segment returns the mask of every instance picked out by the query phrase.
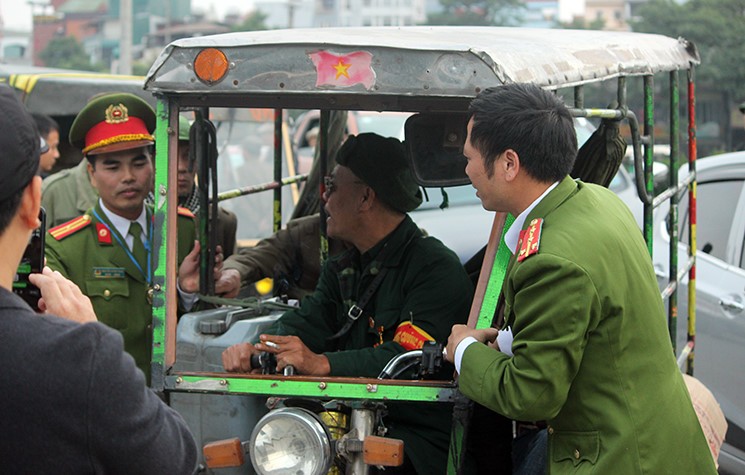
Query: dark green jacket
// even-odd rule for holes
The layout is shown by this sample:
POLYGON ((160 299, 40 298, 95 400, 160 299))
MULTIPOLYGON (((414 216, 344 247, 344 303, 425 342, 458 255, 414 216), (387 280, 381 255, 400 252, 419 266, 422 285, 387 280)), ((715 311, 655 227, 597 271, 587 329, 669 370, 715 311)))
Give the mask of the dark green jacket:
MULTIPOLYGON (((392 357, 403 352, 404 348, 393 340, 396 329, 400 323, 411 321, 439 342, 445 343, 453 324, 466 322, 473 294, 472 286, 456 255, 434 237, 424 237, 408 215, 400 226, 379 244, 362 256, 354 249, 331 259, 323 269, 315 292, 303 300, 299 309, 286 312, 266 334, 298 335, 313 352, 326 354, 330 363, 332 376, 353 376, 376 377, 392 357), (348 309, 341 291, 340 275, 347 271, 349 263, 357 269, 363 269, 353 287, 353 300, 357 301, 373 279, 370 263, 386 247, 383 266, 390 268, 374 296, 364 308, 365 316, 359 318, 346 336, 332 342, 326 339, 344 326, 348 309)), ((388 403, 389 416, 385 421, 390 430, 389 436, 404 439, 405 451, 421 475, 445 473, 453 407, 443 404, 398 404, 388 403)), ((451 365, 442 374, 448 380, 452 374, 451 365)))
POLYGON ((532 219, 543 218, 538 251, 520 262, 513 258, 504 281, 505 317, 513 332, 512 357, 481 344, 472 344, 464 351, 459 382, 461 391, 468 397, 508 417, 518 420, 547 420, 549 424, 549 474, 716 474, 713 460, 673 354, 658 286, 647 248, 634 219, 625 204, 606 188, 565 179, 530 212, 523 229, 529 229, 532 219))
MULTIPOLYGON (((46 236, 46 251, 47 265, 75 283, 90 299, 99 321, 123 334, 125 350, 134 358, 137 365, 145 374, 149 382, 152 343, 152 308, 147 299, 147 287, 146 280, 114 238, 100 239, 97 224, 101 223, 93 214, 94 209, 108 227, 113 228, 100 207, 100 203, 86 213, 90 220, 76 224, 73 232, 57 239, 52 235, 54 228, 46 236)), ((189 216, 178 215, 178 261, 179 265, 193 247, 195 236, 195 223, 189 216)))

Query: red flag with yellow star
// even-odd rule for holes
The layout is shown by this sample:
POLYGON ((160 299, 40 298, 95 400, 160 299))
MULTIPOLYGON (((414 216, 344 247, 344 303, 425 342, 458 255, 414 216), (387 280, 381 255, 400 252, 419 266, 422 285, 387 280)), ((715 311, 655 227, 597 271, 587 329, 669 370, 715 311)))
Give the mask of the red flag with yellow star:
POLYGON ((347 54, 338 54, 328 51, 320 51, 315 53, 311 53, 310 56, 316 68, 317 74, 316 86, 327 86, 348 87, 357 84, 362 84, 368 91, 374 86, 376 77, 371 65, 372 59, 372 54, 364 51, 358 51, 347 54))

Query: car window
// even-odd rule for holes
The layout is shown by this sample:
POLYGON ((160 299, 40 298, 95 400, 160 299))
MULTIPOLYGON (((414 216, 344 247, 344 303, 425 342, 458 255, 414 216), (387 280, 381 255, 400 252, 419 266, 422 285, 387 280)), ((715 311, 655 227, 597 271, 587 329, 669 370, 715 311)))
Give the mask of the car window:
POLYGON ((410 114, 391 114, 390 115, 382 114, 368 115, 358 114, 357 118, 357 122, 359 133, 364 133, 371 132, 386 137, 392 137, 402 139, 404 138, 404 123, 410 114))
MULTIPOLYGON (((697 246, 699 251, 705 252, 721 260, 726 260, 726 248, 735 211, 743 186, 743 180, 730 180, 699 183, 697 189, 697 246)), ((680 238, 681 242, 689 243, 690 239, 688 231, 688 202, 683 200, 680 204, 680 238)))

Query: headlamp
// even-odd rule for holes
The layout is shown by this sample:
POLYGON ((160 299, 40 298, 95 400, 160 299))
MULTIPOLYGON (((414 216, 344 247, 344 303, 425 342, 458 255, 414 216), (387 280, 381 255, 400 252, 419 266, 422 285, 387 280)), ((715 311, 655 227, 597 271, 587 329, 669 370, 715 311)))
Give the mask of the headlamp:
POLYGON ((316 414, 300 407, 279 408, 264 416, 256 425, 251 435, 249 447, 250 457, 255 471, 260 475, 322 475, 327 473, 333 460, 329 433, 316 414))

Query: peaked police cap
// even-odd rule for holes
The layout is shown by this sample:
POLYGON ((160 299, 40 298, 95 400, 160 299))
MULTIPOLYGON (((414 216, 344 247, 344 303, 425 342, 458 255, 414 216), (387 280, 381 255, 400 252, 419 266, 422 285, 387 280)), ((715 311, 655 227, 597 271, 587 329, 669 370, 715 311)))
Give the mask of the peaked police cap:
POLYGON ((132 149, 154 144, 153 133, 155 129, 156 120, 154 111, 150 105, 138 96, 127 93, 114 93, 100 96, 93 99, 79 112, 72 125, 69 137, 70 143, 75 147, 82 149, 84 155, 94 155, 132 149))

